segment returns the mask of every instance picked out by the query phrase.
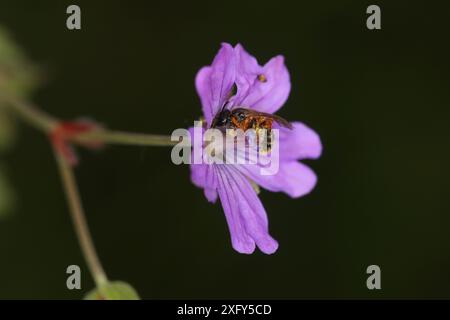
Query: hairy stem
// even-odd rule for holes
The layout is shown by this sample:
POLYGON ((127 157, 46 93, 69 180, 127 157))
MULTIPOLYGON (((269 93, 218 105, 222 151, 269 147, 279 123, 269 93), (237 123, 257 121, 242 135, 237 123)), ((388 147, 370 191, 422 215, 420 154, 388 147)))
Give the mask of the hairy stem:
POLYGON ((75 179, 73 169, 66 161, 64 157, 59 154, 56 150, 54 150, 57 160, 60 174, 70 209, 71 216, 80 245, 86 262, 97 286, 98 287, 107 282, 107 278, 99 259, 91 236, 89 230, 75 179))

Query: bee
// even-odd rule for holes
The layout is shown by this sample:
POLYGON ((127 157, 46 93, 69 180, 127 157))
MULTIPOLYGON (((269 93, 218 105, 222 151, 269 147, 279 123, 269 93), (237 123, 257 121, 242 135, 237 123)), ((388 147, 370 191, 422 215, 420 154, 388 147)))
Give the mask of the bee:
POLYGON ((257 111, 241 107, 238 107, 231 110, 227 109, 221 110, 215 117, 211 126, 212 128, 239 129, 243 130, 244 132, 249 129, 262 129, 271 130, 274 122, 275 122, 286 128, 292 129, 292 125, 288 121, 281 117, 276 115, 257 111))
MULTIPOLYGON (((231 98, 237 94, 237 85, 234 83, 229 93, 225 102, 222 106, 221 110, 217 112, 210 127, 222 130, 231 129, 235 130, 240 129, 245 132, 250 129, 253 129, 257 132, 262 129, 266 130, 265 140, 265 144, 267 147, 266 152, 271 151, 272 133, 273 122, 275 122, 284 127, 292 130, 292 125, 288 121, 281 117, 273 114, 261 112, 240 106, 234 107, 228 110, 226 107, 229 103, 231 98)), ((267 78, 263 75, 257 75, 257 81, 266 82, 267 78)))
POLYGON ((265 141, 266 148, 265 152, 269 152, 271 150, 272 142, 272 128, 275 121, 278 124, 289 129, 292 129, 292 125, 288 121, 281 117, 276 115, 262 112, 260 112, 242 107, 237 107, 230 110, 224 108, 216 114, 212 122, 211 128, 224 129, 240 129, 245 132, 249 129, 253 129, 257 132, 262 129, 266 130, 265 141))

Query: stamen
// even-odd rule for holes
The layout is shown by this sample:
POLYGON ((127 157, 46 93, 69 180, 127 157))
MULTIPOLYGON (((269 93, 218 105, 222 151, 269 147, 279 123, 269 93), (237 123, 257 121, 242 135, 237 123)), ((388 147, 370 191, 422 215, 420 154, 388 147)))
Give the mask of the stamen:
POLYGON ((267 77, 263 74, 259 74, 257 77, 257 78, 259 81, 264 83, 267 82, 267 77))
POLYGON ((251 179, 247 177, 247 179, 250 183, 252 187, 256 193, 257 194, 259 194, 261 190, 260 191, 260 186, 251 179))

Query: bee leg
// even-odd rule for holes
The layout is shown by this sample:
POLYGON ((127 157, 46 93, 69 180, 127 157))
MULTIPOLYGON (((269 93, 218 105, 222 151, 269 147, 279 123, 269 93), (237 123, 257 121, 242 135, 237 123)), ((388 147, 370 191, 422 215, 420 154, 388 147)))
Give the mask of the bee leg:
POLYGON ((272 133, 271 129, 268 129, 267 132, 267 137, 266 139, 267 143, 267 147, 268 153, 271 149, 272 137, 272 133))

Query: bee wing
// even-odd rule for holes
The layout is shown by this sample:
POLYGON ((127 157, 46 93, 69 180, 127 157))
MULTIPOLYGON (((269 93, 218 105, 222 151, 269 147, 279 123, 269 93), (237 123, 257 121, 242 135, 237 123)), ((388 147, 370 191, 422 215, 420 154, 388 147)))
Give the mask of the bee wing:
POLYGON ((278 115, 261 112, 257 112, 255 111, 258 115, 273 119, 276 122, 282 126, 288 128, 288 129, 292 129, 293 127, 291 123, 285 119, 279 116, 278 115))
POLYGON ((288 129, 292 129, 293 128, 291 123, 285 119, 277 115, 272 114, 263 112, 256 111, 256 110, 239 107, 237 107, 233 109, 232 108, 233 112, 240 112, 246 114, 247 116, 260 117, 264 117, 273 119, 276 122, 282 126, 288 128, 288 129))
POLYGON ((289 129, 293 129, 293 127, 291 123, 283 118, 279 116, 275 115, 270 115, 272 116, 271 118, 275 121, 282 126, 287 128, 289 129))

